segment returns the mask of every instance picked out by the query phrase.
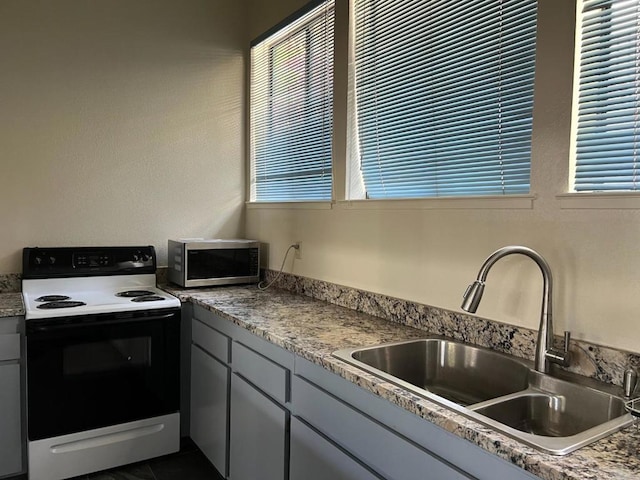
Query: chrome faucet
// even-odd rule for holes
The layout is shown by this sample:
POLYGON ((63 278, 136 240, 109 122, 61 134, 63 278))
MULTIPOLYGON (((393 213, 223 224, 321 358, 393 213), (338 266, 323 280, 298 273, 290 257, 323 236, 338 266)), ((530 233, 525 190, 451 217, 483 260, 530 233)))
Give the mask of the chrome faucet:
POLYGON ((511 254, 522 254, 532 259, 540 268, 543 278, 543 294, 541 315, 535 354, 535 370, 544 373, 549 373, 551 362, 565 366, 569 366, 570 356, 569 348, 570 338, 570 332, 564 331, 564 352, 553 348, 552 299, 552 275, 549 265, 543 257, 532 249, 522 246, 506 246, 496 251, 487 258, 481 268, 476 281, 469 286, 464 294, 461 309, 471 313, 475 313, 481 300, 487 275, 492 266, 500 259, 511 254))

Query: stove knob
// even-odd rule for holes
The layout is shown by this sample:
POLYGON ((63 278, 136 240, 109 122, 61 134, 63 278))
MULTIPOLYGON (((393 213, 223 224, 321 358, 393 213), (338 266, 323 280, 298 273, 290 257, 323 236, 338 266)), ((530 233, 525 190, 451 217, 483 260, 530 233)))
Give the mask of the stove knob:
POLYGON ((43 260, 42 259, 41 257, 37 256, 34 259, 34 263, 37 265, 41 265, 43 260))
POLYGON ((54 265, 56 261, 56 258, 52 256, 50 256, 49 259, 49 263, 50 265, 54 265))
POLYGON ((150 260, 150 256, 146 254, 143 254, 142 257, 142 261, 145 262, 149 261, 150 260))
POLYGON ((139 262, 140 260, 140 256, 136 253, 137 254, 133 254, 133 261, 135 262, 139 262))

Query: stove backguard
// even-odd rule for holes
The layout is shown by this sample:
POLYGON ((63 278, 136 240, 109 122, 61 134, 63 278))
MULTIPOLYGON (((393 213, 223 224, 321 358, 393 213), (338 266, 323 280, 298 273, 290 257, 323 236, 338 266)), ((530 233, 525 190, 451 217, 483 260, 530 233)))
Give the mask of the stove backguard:
POLYGON ((125 246, 123 247, 54 247, 50 248, 28 247, 23 249, 23 279, 33 279, 94 276, 121 275, 155 274, 156 268, 156 255, 154 246, 125 246))

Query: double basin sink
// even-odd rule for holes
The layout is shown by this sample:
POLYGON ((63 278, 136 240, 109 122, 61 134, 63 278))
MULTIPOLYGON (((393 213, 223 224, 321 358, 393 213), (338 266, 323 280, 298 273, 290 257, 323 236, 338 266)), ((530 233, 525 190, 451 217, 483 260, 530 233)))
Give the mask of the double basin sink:
POLYGON ((630 425, 634 418, 626 412, 623 398, 618 395, 620 389, 576 375, 560 372, 552 376, 536 372, 528 361, 480 347, 439 337, 421 339, 370 347, 342 350, 334 353, 335 357, 492 428, 546 453, 564 455, 630 425))

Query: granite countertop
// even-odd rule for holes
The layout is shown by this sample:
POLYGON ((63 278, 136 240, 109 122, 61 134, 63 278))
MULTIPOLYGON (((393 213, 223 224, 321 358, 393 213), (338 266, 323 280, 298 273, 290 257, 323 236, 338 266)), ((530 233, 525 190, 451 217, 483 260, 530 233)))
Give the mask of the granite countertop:
POLYGON ((0 293, 0 318, 5 317, 21 316, 25 314, 25 311, 22 299, 21 293, 0 293))
POLYGON ((549 480, 572 479, 615 480, 640 478, 640 429, 634 425, 565 456, 557 456, 541 453, 521 443, 399 387, 395 386, 331 356, 338 349, 367 346, 425 336, 427 332, 321 301, 279 290, 260 291, 254 287, 227 287, 211 289, 185 289, 164 287, 183 301, 190 301, 222 316, 236 324, 269 341, 324 367, 329 370, 423 418, 540 477, 549 480))

